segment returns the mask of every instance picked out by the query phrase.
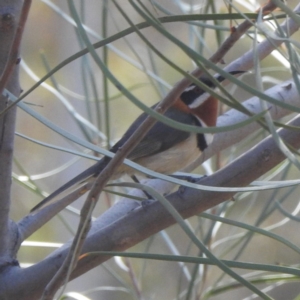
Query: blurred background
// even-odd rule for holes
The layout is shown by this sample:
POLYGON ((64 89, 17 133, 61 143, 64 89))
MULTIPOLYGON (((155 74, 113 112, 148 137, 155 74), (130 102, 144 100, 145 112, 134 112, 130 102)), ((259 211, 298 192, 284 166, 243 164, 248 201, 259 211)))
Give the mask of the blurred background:
MULTIPOLYGON (((66 65, 24 99, 31 108, 58 126, 82 139, 87 140, 106 149, 121 137, 130 124, 142 112, 105 78, 88 53, 66 65)), ((92 299, 206 299, 225 299, 250 299, 252 293, 244 287, 231 287, 232 280, 226 276, 216 267, 198 266, 191 264, 133 259, 112 259, 68 284, 66 293, 75 292, 92 299), (228 287, 219 294, 208 294, 209 290, 216 291, 218 285, 228 287), (192 281, 191 296, 186 296, 192 281), (192 280, 194 272, 197 279, 192 280)), ((40 142, 82 152, 86 150, 54 132, 20 109, 18 113, 17 133, 15 143, 15 162, 11 216, 15 222, 25 216, 43 197, 42 193, 49 193, 95 162, 65 152, 47 147, 25 138, 25 136, 40 142)), ((73 23, 67 1, 45 1, 34 0, 22 43, 21 87, 25 92, 39 79, 60 63, 84 48, 73 23)), ((99 55, 119 81, 144 103, 150 106, 160 100, 182 76, 153 53, 137 35, 133 33, 116 40, 107 47, 98 49, 99 55)), ((247 235, 248 231, 235 226, 231 226, 197 216, 188 220, 197 235, 219 258, 267 264, 292 265, 299 263, 299 254, 280 243, 261 235, 247 235)), ((238 194, 235 200, 214 209, 210 212, 231 219, 264 228, 284 237, 299 247, 298 222, 283 215, 276 206, 276 201, 281 201, 285 210, 290 213, 296 210, 299 200, 299 187, 292 187, 271 191, 238 194)), ((73 210, 66 209, 29 238, 27 242, 44 242, 49 244, 25 244, 20 250, 18 259, 25 266, 40 261, 62 243, 69 241, 73 236, 78 224, 78 211, 82 206, 83 198, 72 204, 73 210)), ((229 29, 236 21, 200 21, 192 25, 185 22, 172 22, 164 24, 165 29, 187 45, 207 58, 218 49, 219 44, 229 35, 229 29), (204 28, 203 24, 219 28, 204 28)), ((92 42, 98 42, 102 37, 114 35, 129 26, 111 1, 77 0, 75 4, 92 42)), ((179 227, 175 225, 132 248, 128 251, 166 254, 199 255, 199 251, 179 227)), ((218 13, 228 13, 228 4, 223 1, 167 0, 155 1, 141 1, 154 16, 218 13)), ((247 278, 260 278, 262 283, 256 285, 262 289, 267 288, 275 299, 294 299, 300 292, 299 279, 286 280, 278 275, 271 283, 261 278, 270 274, 252 271, 235 270, 247 278)), ((146 28, 141 31, 152 44, 171 60, 187 71, 194 70, 195 64, 180 49, 153 28, 146 28)), ((267 134, 261 130, 210 160, 206 169, 201 167, 195 172, 206 174, 227 164, 262 139, 267 134)), ((265 89, 291 77, 290 69, 279 59, 270 56, 261 62, 265 89)), ((224 66, 252 48, 252 35, 245 35, 224 59, 224 66)), ((294 179, 299 177, 299 171, 288 163, 284 163, 274 170, 274 180, 294 179)), ((94 214, 96 218, 118 199, 110 193, 103 193, 94 214)), ((254 12, 263 1, 251 1, 232 1, 232 5, 243 12, 254 12)), ((144 21, 126 0, 118 2, 135 24, 144 21)), ((240 102, 252 96, 233 86, 227 87, 240 102)), ((246 74, 242 79, 248 83, 254 85, 253 74, 246 74)), ((289 1, 288 7, 293 8, 298 1, 289 1)), ((299 36, 294 34, 293 39, 298 40, 299 36)))

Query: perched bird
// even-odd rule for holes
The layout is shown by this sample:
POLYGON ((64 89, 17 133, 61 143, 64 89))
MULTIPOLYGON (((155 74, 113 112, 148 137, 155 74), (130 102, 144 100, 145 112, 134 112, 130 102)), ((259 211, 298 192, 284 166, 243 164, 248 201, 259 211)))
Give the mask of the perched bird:
MULTIPOLYGON (((205 148, 212 142, 213 134, 190 133, 176 129, 158 121, 148 132, 144 138, 140 141, 130 153, 127 158, 145 167, 157 172, 165 174, 171 174, 184 168, 197 159, 205 148)), ((181 95, 173 105, 163 114, 168 118, 184 124, 202 127, 215 126, 218 112, 218 100, 194 84, 191 84, 181 95)), ((63 192, 72 188, 73 190, 89 180, 94 180, 106 166, 111 158, 104 156, 101 160, 66 183, 51 194, 34 207, 31 212, 38 210, 54 201, 63 192)), ((147 117, 147 113, 142 113, 132 124, 123 136, 110 150, 114 154, 120 148, 147 117)), ((135 171, 123 163, 115 172, 112 179, 116 179, 126 173, 132 175, 135 171)), ((216 88, 215 84, 207 77, 203 76, 199 79, 212 89, 216 88)), ((225 78, 219 75, 215 78, 221 83, 225 78)), ((232 71, 232 75, 243 73, 245 71, 232 71)))

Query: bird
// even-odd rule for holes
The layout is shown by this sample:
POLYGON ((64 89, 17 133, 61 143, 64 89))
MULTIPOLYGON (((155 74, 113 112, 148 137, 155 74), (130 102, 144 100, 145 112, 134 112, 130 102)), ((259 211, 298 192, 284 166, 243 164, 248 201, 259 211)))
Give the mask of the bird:
MULTIPOLYGON (((192 133, 173 128, 159 121, 157 121, 144 137, 133 149, 126 158, 145 167, 157 172, 169 175, 184 168, 197 159, 213 140, 213 135, 209 133, 192 133)), ((209 127, 216 126, 218 111, 218 104, 219 100, 192 82, 183 92, 180 96, 170 108, 165 111, 164 116, 180 123, 201 127, 209 127)), ((59 195, 71 189, 73 191, 83 184, 95 179, 108 164, 111 158, 104 156, 102 159, 63 185, 52 193, 31 209, 31 213, 36 212, 56 200, 59 195)), ((110 150, 112 153, 116 153, 148 116, 146 113, 142 113, 131 125, 119 141, 114 144, 110 150)), ((114 173, 111 180, 117 179, 125 174, 134 175, 134 170, 125 164, 121 164, 114 173)), ((198 79, 211 89, 216 89, 216 84, 209 77, 203 75, 198 79)), ((215 78, 218 82, 223 82, 226 78, 218 74, 215 78)), ((244 73, 244 71, 233 71, 229 74, 234 75, 244 73)), ((151 107, 155 108, 156 104, 151 107)))

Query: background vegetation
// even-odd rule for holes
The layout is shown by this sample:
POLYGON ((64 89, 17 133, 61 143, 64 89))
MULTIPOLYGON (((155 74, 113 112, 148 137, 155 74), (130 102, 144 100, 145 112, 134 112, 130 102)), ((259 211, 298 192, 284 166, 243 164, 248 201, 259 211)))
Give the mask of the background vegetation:
MULTIPOLYGON (((162 30, 149 25, 139 31, 128 34, 122 31, 130 26, 113 1, 54 1, 33 1, 24 34, 21 49, 20 82, 25 94, 41 78, 56 66, 87 47, 81 30, 74 22, 75 7, 91 43, 120 34, 112 43, 97 49, 100 60, 124 87, 143 103, 149 106, 161 100, 176 82, 184 76, 158 55, 157 50, 184 71, 193 71, 202 58, 209 59, 241 23, 249 18, 258 20, 234 45, 217 66, 222 69, 231 65, 236 69, 251 71, 241 77, 241 82, 225 86, 230 95, 222 94, 227 100, 231 95, 239 104, 256 95, 256 91, 265 91, 272 87, 277 88, 277 95, 283 99, 283 107, 270 107, 270 102, 262 100, 256 104, 259 109, 273 111, 263 115, 259 122, 252 123, 245 135, 234 140, 244 128, 239 123, 232 132, 217 135, 229 142, 230 147, 217 144, 207 152, 204 164, 194 170, 194 174, 213 174, 259 143, 271 132, 276 140, 275 130, 282 126, 274 121, 286 123, 299 112, 299 98, 297 89, 299 33, 283 38, 284 33, 279 29, 276 34, 281 38, 275 38, 275 31, 287 20, 300 21, 288 10, 296 7, 298 1, 290 1, 287 6, 268 15, 271 20, 263 22, 262 17, 254 13, 264 4, 253 1, 117 1, 123 11, 135 25, 146 21, 133 4, 137 6, 155 22, 159 17, 174 16, 178 19, 163 20, 162 30), (272 38, 275 51, 262 60, 259 45, 272 38), (182 48, 180 41, 199 55, 196 59, 182 48), (250 68, 243 55, 248 51, 252 51, 250 68), (291 96, 286 80, 295 81, 292 86, 295 96, 291 96), (178 39, 173 41, 164 31, 178 39), (286 106, 289 99, 294 109, 286 106), (251 87, 245 90, 243 83, 251 87), (274 46, 274 41, 283 44, 274 46)), ((221 299, 228 297, 232 299, 296 299, 300 292, 298 267, 300 248, 299 233, 299 182, 299 167, 298 154, 282 146, 281 150, 290 158, 277 165, 257 180, 255 186, 264 186, 261 191, 248 190, 238 192, 231 201, 224 202, 190 218, 185 223, 195 237, 188 235, 184 225, 175 225, 155 234, 126 251, 132 253, 143 253, 142 258, 112 258, 67 284, 62 294, 64 299, 221 299), (247 266, 229 265, 230 269, 265 294, 257 295, 253 289, 215 266, 194 238, 201 242, 219 260, 251 263, 247 266), (153 260, 148 254, 166 255, 153 260), (272 188, 266 186, 274 181, 272 188), (279 267, 286 266, 286 271, 279 267)), ((92 164, 91 156, 97 158, 100 154, 65 138, 62 132, 55 132, 40 122, 43 117, 78 139, 108 149, 124 132, 131 123, 142 111, 109 80, 109 74, 101 69, 91 54, 87 53, 68 63, 25 97, 26 106, 35 111, 40 121, 18 107, 15 143, 11 212, 11 218, 21 224, 31 208, 46 195, 92 164)), ((86 197, 82 197, 62 211, 24 241, 17 256, 22 267, 33 266, 74 237, 79 223, 79 213, 86 197)), ((129 187, 109 186, 103 192, 92 215, 96 219, 121 199, 116 193, 127 194, 129 187)), ((226 111, 242 109, 230 98, 231 107, 221 103, 219 125, 241 122, 237 119, 227 120, 226 111)), ((120 182, 132 182, 126 176, 120 182)), ((280 6, 280 1, 273 2, 280 6)))

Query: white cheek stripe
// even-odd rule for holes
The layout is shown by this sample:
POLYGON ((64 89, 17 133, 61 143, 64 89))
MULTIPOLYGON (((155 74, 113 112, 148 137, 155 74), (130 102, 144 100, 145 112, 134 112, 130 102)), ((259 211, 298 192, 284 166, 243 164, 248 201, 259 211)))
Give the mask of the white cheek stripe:
MULTIPOLYGON (((209 133, 205 133, 204 136, 205 140, 207 145, 210 145, 212 143, 214 136, 213 134, 209 133)), ((207 128, 208 127, 202 119, 197 116, 195 116, 198 120, 203 128, 207 128)))
POLYGON ((192 103, 188 105, 190 109, 196 108, 206 101, 210 96, 210 94, 205 92, 205 93, 196 98, 192 103))
POLYGON ((186 92, 193 90, 196 86, 194 85, 192 85, 188 87, 183 91, 186 92))

